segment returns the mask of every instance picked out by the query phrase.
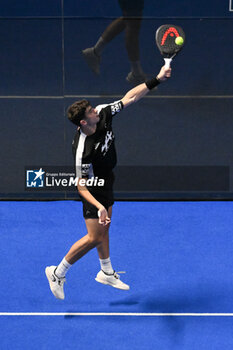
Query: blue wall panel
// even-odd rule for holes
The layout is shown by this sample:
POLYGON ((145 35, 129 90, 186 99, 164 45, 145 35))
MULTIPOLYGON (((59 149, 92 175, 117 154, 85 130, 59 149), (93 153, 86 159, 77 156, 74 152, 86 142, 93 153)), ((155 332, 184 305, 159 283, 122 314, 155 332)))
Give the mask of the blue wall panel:
MULTIPOLYGON (((211 0, 201 1, 203 0, 177 0, 173 1, 169 0, 144 0, 144 16, 163 17, 185 17, 189 16, 191 17, 195 16, 200 17, 206 16, 210 17, 225 16, 230 16, 229 9, 229 1, 211 0)), ((107 16, 111 16, 115 17, 121 14, 120 8, 117 0, 102 0, 101 2, 93 0, 66 0, 64 3, 65 16, 70 16, 98 17, 107 16)))
MULTIPOLYGON (((173 77, 164 90, 163 86, 157 93, 162 94, 185 95, 230 95, 232 91, 232 77, 229 73, 229 65, 233 60, 233 49, 231 51, 233 26, 233 21, 228 19, 212 20, 187 19, 179 20, 169 19, 168 22, 181 25, 185 30, 187 37, 187 41, 182 53, 175 58, 173 66, 174 70, 173 77)), ((65 48, 65 64, 66 80, 65 91, 66 95, 99 94, 122 94, 130 87, 125 78, 130 70, 130 66, 125 47, 124 34, 122 33, 106 46, 103 52, 101 60, 101 75, 97 76, 86 65, 81 54, 82 50, 95 44, 102 32, 111 21, 106 19, 67 19, 64 26, 65 48)), ((143 19, 140 37, 140 54, 143 67, 148 76, 156 74, 163 60, 155 44, 154 33, 159 26, 164 23, 160 20, 150 19, 143 19)))
POLYGON ((0 99, 1 123, 1 147, 4 152, 1 152, 0 189, 0 193, 5 194, 16 194, 16 196, 23 197, 25 190, 25 167, 37 165, 62 165, 65 163, 64 130, 63 99, 52 99, 48 100, 42 99, 0 99))
POLYGON ((49 20, 41 19, 19 20, 15 19, 13 20, 3 20, 1 23, 1 44, 4 49, 1 53, 0 58, 0 72, 2 84, 0 86, 0 95, 40 95, 44 96, 49 95, 62 95, 62 47, 61 24, 61 20, 49 20))
MULTIPOLYGON (((25 166, 73 165, 71 143, 75 129, 65 116, 65 111, 69 104, 86 95, 94 105, 111 102, 120 98, 132 87, 125 79, 130 69, 123 32, 105 47, 101 62, 101 74, 97 77, 89 70, 81 54, 82 50, 95 44, 101 34, 112 20, 122 14, 117 0, 90 1, 72 0, 60 1, 48 0, 20 1, 10 0, 0 3, 1 29, 0 84, 0 108, 2 124, 1 145, 1 168, 0 195, 5 198, 28 198, 25 188, 25 166)), ((164 167, 179 175, 180 167, 189 167, 195 171, 201 189, 202 171, 207 171, 202 181, 213 166, 212 178, 209 188, 222 189, 223 193, 207 191, 206 197, 213 195, 233 198, 233 125, 232 116, 233 104, 231 64, 233 60, 232 41, 233 24, 232 17, 233 12, 229 10, 230 1, 195 1, 145 0, 143 17, 140 35, 140 55, 143 68, 149 77, 157 73, 164 61, 155 45, 154 36, 157 27, 165 23, 172 23, 182 25, 187 35, 187 41, 183 51, 174 59, 172 78, 137 104, 130 107, 119 115, 114 122, 119 165, 117 170, 119 178, 125 176, 130 179, 132 167, 145 168, 145 175, 150 182, 149 171, 159 172, 161 179, 164 167)), ((146 196, 169 198, 180 196, 190 198, 191 194, 187 191, 183 194, 178 185, 171 189, 169 180, 153 193, 153 188, 146 196), (170 189, 163 197, 162 193, 166 187, 170 189)), ((49 198, 64 198, 68 193, 52 193, 49 198)), ((187 179, 186 188, 194 188, 193 184, 187 179)), ((42 198, 41 193, 34 192, 33 198, 42 198)), ((201 190, 195 194, 202 197, 201 190)))
POLYGON ((3 1, 0 2, 0 17, 14 17, 29 16, 27 17, 36 16, 40 17, 43 16, 61 16, 61 1, 59 0, 11 0, 3 1))
MULTIPOLYGON (((56 0, 20 0, 0 1, 0 17, 20 17, 25 16, 29 17, 34 16, 42 17, 53 16, 62 16, 62 6, 64 6, 64 16, 93 17, 116 17, 121 15, 121 10, 117 0, 101 0, 101 2, 96 0, 56 0)), ((190 0, 178 0, 174 1, 168 0, 144 0, 144 10, 143 15, 147 17, 208 17, 231 16, 232 14, 229 10, 230 0, 218 1, 220 0, 205 0, 207 1, 198 0, 194 1, 190 0)))

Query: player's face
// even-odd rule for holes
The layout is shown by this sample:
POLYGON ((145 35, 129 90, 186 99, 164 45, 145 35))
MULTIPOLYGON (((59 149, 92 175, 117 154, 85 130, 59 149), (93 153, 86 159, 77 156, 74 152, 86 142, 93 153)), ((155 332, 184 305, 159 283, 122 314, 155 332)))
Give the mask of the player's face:
POLYGON ((86 119, 85 117, 85 119, 88 125, 94 125, 98 123, 100 119, 99 115, 98 114, 96 109, 91 106, 88 106, 86 109, 85 114, 86 119))

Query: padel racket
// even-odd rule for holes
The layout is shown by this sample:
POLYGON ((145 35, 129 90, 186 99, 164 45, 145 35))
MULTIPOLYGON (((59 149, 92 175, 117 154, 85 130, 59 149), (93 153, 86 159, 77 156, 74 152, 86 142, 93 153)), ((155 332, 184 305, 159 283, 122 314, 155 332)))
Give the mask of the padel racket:
POLYGON ((185 41, 185 34, 183 30, 180 26, 166 24, 159 27, 156 32, 155 39, 158 48, 165 61, 165 65, 168 69, 169 68, 172 60, 178 52, 180 52, 184 45, 185 41))

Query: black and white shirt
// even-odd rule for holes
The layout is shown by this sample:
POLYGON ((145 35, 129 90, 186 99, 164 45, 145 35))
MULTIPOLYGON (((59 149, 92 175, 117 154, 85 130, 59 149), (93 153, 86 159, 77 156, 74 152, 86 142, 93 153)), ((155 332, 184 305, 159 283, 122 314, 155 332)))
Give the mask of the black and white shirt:
POLYGON ((79 127, 76 133, 72 145, 75 161, 76 177, 80 178, 103 177, 107 177, 108 175, 116 165, 117 159, 115 145, 115 139, 112 128, 112 117, 123 109, 123 104, 121 101, 117 101, 110 104, 104 105, 99 105, 96 107, 100 120, 97 125, 97 128, 95 133, 89 136, 83 133, 79 127))

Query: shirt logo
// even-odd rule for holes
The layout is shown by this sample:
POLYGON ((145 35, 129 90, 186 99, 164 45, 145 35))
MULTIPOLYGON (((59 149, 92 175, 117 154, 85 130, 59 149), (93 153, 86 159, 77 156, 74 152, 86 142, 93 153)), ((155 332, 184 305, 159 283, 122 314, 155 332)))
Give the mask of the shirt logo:
POLYGON ((112 115, 116 115, 115 114, 120 112, 121 108, 121 103, 116 103, 111 105, 111 109, 112 115))
POLYGON ((100 142, 99 142, 95 144, 95 150, 97 150, 97 149, 100 144, 100 142))
POLYGON ((81 166, 81 170, 82 176, 87 176, 89 173, 89 169, 90 171, 91 164, 82 164, 81 166))
POLYGON ((114 135, 112 131, 107 131, 105 138, 105 142, 102 146, 101 151, 103 154, 104 155, 106 154, 111 145, 114 138, 114 135))

